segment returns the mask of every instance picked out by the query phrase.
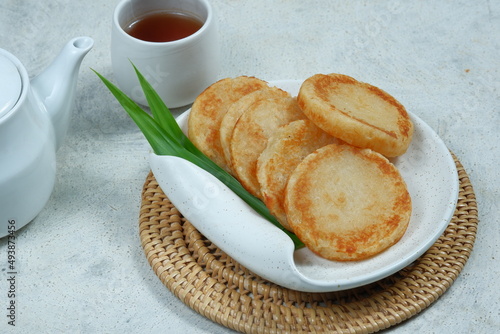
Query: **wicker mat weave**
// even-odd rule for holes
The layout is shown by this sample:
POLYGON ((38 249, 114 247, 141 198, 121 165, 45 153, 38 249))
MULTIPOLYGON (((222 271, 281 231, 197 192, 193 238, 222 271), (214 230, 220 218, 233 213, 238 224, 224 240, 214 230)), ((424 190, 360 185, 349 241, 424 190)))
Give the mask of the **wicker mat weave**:
POLYGON ((417 314, 437 300, 454 282, 468 259, 475 240, 478 217, 475 195, 469 179, 463 167, 455 156, 460 184, 457 207, 451 222, 437 242, 423 255, 412 264, 389 277, 365 286, 344 291, 328 293, 306 293, 287 289, 264 280, 251 272, 232 259, 197 231, 189 222, 185 220, 160 189, 152 173, 148 175, 143 189, 140 216, 140 237, 145 254, 153 270, 168 289, 187 305, 200 314, 226 327, 245 333, 372 333, 395 325, 417 314))

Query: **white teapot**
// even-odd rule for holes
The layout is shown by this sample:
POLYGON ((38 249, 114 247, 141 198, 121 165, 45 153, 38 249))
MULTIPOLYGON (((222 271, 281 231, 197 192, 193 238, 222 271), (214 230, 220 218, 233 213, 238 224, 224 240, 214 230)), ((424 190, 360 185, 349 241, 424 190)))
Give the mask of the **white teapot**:
POLYGON ((88 37, 79 37, 69 41, 48 68, 30 81, 26 70, 17 58, 5 50, 0 49, 0 238, 24 226, 34 219, 47 203, 54 187, 56 172, 56 151, 63 141, 69 125, 80 64, 93 45, 93 40, 88 37))

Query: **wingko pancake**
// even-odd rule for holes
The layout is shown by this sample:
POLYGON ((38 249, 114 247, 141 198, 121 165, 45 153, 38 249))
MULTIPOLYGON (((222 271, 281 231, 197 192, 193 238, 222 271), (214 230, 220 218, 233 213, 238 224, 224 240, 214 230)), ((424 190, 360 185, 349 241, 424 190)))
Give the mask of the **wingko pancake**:
POLYGON ((338 141, 337 139, 329 135, 317 127, 311 121, 303 119, 291 122, 281 128, 270 138, 266 147, 259 157, 257 167, 257 178, 261 188, 261 195, 264 202, 271 212, 285 228, 292 230, 287 221, 283 203, 285 190, 289 177, 298 165, 307 155, 324 146, 338 141))
POLYGON ((221 167, 229 171, 220 142, 219 129, 221 121, 228 109, 230 105, 242 97, 254 91, 267 87, 267 82, 253 77, 241 76, 236 78, 229 78, 223 79, 213 84, 209 87, 196 98, 191 109, 188 124, 188 136, 195 146, 217 164, 221 167))
POLYGON ((289 224, 294 232, 310 250, 327 259, 341 261, 361 260, 379 253, 396 243, 406 231, 411 215, 411 200, 405 183, 395 166, 380 154, 368 149, 360 149, 347 144, 330 144, 308 155, 297 167, 289 179, 285 194, 285 210, 289 224))
POLYGON ((317 74, 304 81, 297 96, 298 102, 304 113, 319 127, 329 134, 357 147, 369 148, 388 157, 394 157, 405 153, 411 141, 413 133, 413 125, 404 107, 393 97, 384 91, 372 85, 358 81, 348 76, 339 74, 317 74))

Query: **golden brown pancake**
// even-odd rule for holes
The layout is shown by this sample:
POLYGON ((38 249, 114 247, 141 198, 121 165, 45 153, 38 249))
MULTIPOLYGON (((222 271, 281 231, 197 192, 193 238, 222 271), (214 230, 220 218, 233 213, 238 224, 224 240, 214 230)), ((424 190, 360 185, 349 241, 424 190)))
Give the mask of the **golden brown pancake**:
POLYGON ((290 177, 285 192, 285 206, 288 222, 294 232, 311 251, 327 259, 341 261, 349 261, 366 259, 381 252, 397 242, 403 235, 408 225, 411 213, 411 200, 404 181, 395 166, 380 154, 368 149, 362 149, 346 144, 330 144, 308 155, 297 167, 290 177))
POLYGON ((338 141, 337 139, 329 135, 317 127, 310 120, 300 120, 294 121, 280 128, 269 140, 265 149, 261 154, 258 160, 257 167, 257 178, 260 186, 262 199, 271 212, 286 229, 292 230, 287 221, 286 215, 283 204, 286 185, 289 177, 296 167, 307 155, 324 146, 338 141))
POLYGON ((219 130, 219 136, 225 159, 227 165, 232 171, 230 149, 230 143, 233 130, 236 123, 243 112, 254 103, 262 99, 290 96, 288 93, 276 87, 265 87, 242 97, 231 105, 229 107, 222 119, 219 130))
POLYGON ((253 77, 241 76, 240 77, 223 79, 215 83, 210 86, 196 98, 191 109, 188 122, 188 134, 190 139, 196 147, 208 157, 221 167, 229 171, 228 167, 225 160, 222 148, 220 144, 219 129, 222 118, 231 104, 245 95, 268 86, 265 81, 253 77))
POLYGON ((289 97, 284 97, 280 98, 264 99, 258 101, 245 110, 236 123, 233 130, 230 146, 230 150, 233 171, 240 182, 249 192, 260 198, 260 186, 257 179, 256 171, 258 158, 267 145, 268 138, 282 126, 299 119, 305 119, 304 115, 298 106, 295 98, 289 97))
POLYGON ((338 74, 316 74, 303 82, 297 98, 300 106, 305 114, 319 127, 329 134, 357 147, 372 149, 388 157, 394 157, 403 154, 407 149, 411 141, 413 133, 413 125, 404 107, 393 97, 381 89, 366 83, 360 82, 349 76, 338 74))

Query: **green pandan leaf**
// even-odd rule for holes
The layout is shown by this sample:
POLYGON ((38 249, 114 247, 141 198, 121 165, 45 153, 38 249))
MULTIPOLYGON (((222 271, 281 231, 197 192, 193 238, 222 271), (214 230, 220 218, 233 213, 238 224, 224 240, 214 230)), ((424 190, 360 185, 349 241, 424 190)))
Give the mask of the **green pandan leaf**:
POLYGON ((189 139, 182 131, 169 109, 154 89, 134 65, 135 70, 151 111, 152 117, 130 98, 117 87, 99 73, 94 71, 110 91, 139 128, 157 155, 165 155, 176 156, 187 160, 215 176, 262 216, 278 227, 290 237, 293 241, 296 249, 303 247, 304 245, 296 235, 285 229, 269 211, 263 202, 251 194, 243 187, 239 181, 216 164, 202 153, 189 139))

